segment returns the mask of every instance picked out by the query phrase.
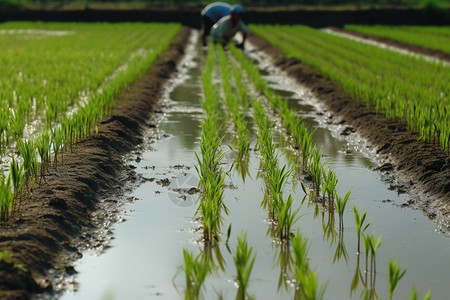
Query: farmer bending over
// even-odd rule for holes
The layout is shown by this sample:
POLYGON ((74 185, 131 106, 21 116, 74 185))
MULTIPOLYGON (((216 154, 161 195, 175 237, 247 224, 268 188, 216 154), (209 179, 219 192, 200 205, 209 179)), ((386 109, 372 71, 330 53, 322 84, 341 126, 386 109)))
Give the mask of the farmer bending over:
POLYGON ((247 28, 242 19, 242 15, 244 11, 241 5, 234 5, 231 10, 231 14, 222 18, 212 27, 211 31, 211 35, 214 43, 219 43, 224 46, 229 43, 234 36, 238 31, 242 32, 243 38, 241 44, 236 46, 244 50, 244 44, 246 39, 247 33, 247 28))
POLYGON ((203 46, 207 46, 207 37, 209 36, 212 26, 222 18, 230 14, 232 7, 230 4, 222 2, 215 2, 206 6, 201 12, 201 37, 203 46))

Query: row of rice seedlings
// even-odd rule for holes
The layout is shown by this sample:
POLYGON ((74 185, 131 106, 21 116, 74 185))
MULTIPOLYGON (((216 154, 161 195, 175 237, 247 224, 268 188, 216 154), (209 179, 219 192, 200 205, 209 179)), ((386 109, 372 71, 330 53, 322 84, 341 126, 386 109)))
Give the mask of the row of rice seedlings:
MULTIPOLYGON (((169 25, 153 24, 97 24, 12 22, 0 25, 1 29, 8 29, 11 34, 2 35, 0 39, 5 46, 0 50, 3 60, 4 72, 0 76, 0 106, 6 107, 7 116, 3 120, 13 120, 15 114, 29 123, 45 123, 49 127, 79 103, 83 103, 106 86, 121 73, 137 68, 145 70, 150 62, 165 48, 180 26, 173 24, 169 25), (23 30, 32 28, 37 29, 50 34, 32 33, 40 38, 30 38, 23 30), (71 45, 69 50, 67 45, 71 45)), ((16 126, 16 132, 20 137, 25 126, 16 126)), ((2 133, 3 137, 11 137, 10 130, 2 133)))
POLYGON ((259 130, 257 137, 258 146, 262 156, 262 160, 265 171, 265 179, 268 189, 268 205, 266 208, 271 210, 271 216, 277 229, 277 237, 283 241, 289 241, 291 234, 291 230, 293 226, 298 219, 298 215, 300 208, 294 209, 292 207, 294 201, 291 194, 286 200, 283 195, 283 188, 292 172, 292 170, 288 170, 286 166, 279 168, 279 158, 276 154, 276 150, 274 145, 271 131, 272 123, 266 114, 262 103, 254 99, 252 103, 254 114, 254 118, 259 130))
MULTIPOLYGON (((34 122, 30 114, 29 101, 23 101, 31 98, 40 109, 47 109, 47 114, 53 106, 49 99, 51 92, 58 91, 57 102, 65 103, 64 110, 75 99, 71 93, 64 95, 59 94, 65 87, 58 85, 57 89, 50 89, 48 83, 55 72, 48 74, 48 79, 42 79, 47 83, 40 89, 32 85, 35 79, 26 80, 27 87, 32 86, 32 90, 35 96, 26 96, 27 90, 19 84, 25 79, 5 84, 0 77, 0 94, 4 96, 0 102, 0 114, 2 118, 0 122, 0 155, 4 158, 5 153, 11 156, 9 175, 3 178, 2 183, 5 187, 8 182, 13 182, 13 197, 19 195, 23 184, 28 191, 32 188, 36 177, 40 174, 40 181, 45 179, 45 174, 48 170, 51 154, 53 154, 55 168, 58 161, 58 156, 64 146, 70 145, 86 137, 94 132, 98 132, 97 123, 105 114, 109 113, 114 103, 114 97, 148 68, 157 57, 160 52, 167 48, 171 40, 179 29, 180 25, 161 25, 149 25, 166 33, 163 40, 148 39, 145 43, 139 46, 150 47, 151 51, 139 57, 127 58, 130 49, 123 49, 117 60, 109 60, 108 70, 113 71, 119 63, 128 60, 126 71, 119 72, 96 92, 90 95, 89 102, 80 104, 76 112, 64 116, 58 113, 59 125, 53 122, 57 119, 53 118, 47 124, 47 129, 38 134, 32 140, 22 136, 27 121, 34 122), (19 156, 14 159, 14 154, 5 152, 6 147, 16 140, 19 156), (15 88, 13 101, 2 89, 6 84, 15 88), (48 93, 40 98, 46 99, 46 105, 39 104, 35 98, 40 93, 48 93), (38 168, 40 162, 40 173, 38 168)), ((87 25, 63 24, 6 23, 1 27, 43 26, 52 29, 68 26, 74 30, 81 30, 87 25)), ((67 86, 77 89, 93 88, 104 80, 105 73, 95 69, 93 73, 85 78, 94 81, 94 86, 86 85, 78 87, 77 82, 68 81, 67 86), (96 72, 101 72, 101 78, 94 80, 92 75, 96 72)), ((1 221, 5 221, 12 213, 13 202, 6 199, 0 203, 1 213, 1 221)), ((106 34, 113 32, 113 28, 102 25, 92 27, 94 33, 87 41, 92 41, 99 33, 106 34)), ((34 66, 28 70, 27 76, 41 78, 36 73, 42 74, 43 70, 39 70, 34 66)), ((58 60, 61 65, 56 69, 71 73, 64 66, 64 59, 56 54, 51 58, 58 60)), ((130 32, 131 27, 116 27, 123 35, 130 32)), ((144 30, 146 26, 140 25, 140 39, 148 37, 144 30)), ((11 68, 15 68, 14 61, 11 56, 11 61, 5 60, 11 68)), ((67 49, 63 51, 57 41, 58 46, 54 47, 67 54, 67 49)), ((32 55, 32 53, 20 52, 20 56, 32 55)), ((92 60, 92 53, 87 53, 86 57, 92 60)), ((87 50, 95 46, 91 42, 87 50)), ((49 55, 45 55, 42 59, 46 59, 49 55)), ((58 80, 63 78, 57 74, 58 80)), ((41 111, 35 111, 36 116, 41 111)), ((19 76, 23 74, 21 69, 19 76)))
MULTIPOLYGON (((328 208, 334 212, 334 202, 338 193, 337 179, 333 170, 327 170, 325 167, 326 162, 322 162, 322 150, 317 148, 313 142, 314 134, 315 130, 310 130, 302 120, 298 117, 294 111, 289 108, 287 102, 270 90, 265 81, 261 76, 257 67, 248 60, 244 54, 231 47, 231 50, 233 54, 241 64, 259 91, 265 95, 269 103, 274 110, 280 117, 284 125, 301 149, 303 170, 307 170, 311 174, 313 181, 313 187, 315 191, 315 198, 320 198, 320 191, 322 191, 324 202, 328 197, 328 208)), ((340 216, 342 220, 346 202, 339 201, 341 212, 340 216)), ((339 196, 339 200, 344 199, 348 199, 350 195, 346 195, 343 199, 339 196)), ((306 188, 301 184, 306 194, 306 188)))
POLYGON ((450 151, 450 127, 448 123, 450 116, 450 94, 447 89, 450 78, 449 68, 441 63, 434 63, 349 40, 341 37, 333 36, 323 32, 303 26, 252 26, 253 31, 284 51, 287 56, 295 57, 317 69, 339 85, 355 99, 373 107, 384 114, 389 118, 398 118, 407 123, 410 129, 419 133, 422 139, 439 143, 443 150, 450 151))
POLYGON ((450 54, 450 46, 449 42, 450 30, 450 26, 397 26, 375 25, 370 26, 364 25, 345 25, 345 29, 353 30, 367 34, 383 37, 387 37, 396 40, 411 44, 442 51, 450 54))
MULTIPOLYGON (((309 147, 305 150, 311 150, 311 154, 308 158, 309 162, 308 166, 313 178, 313 184, 318 195, 321 185, 322 189, 323 200, 328 199, 330 216, 334 220, 334 205, 339 215, 339 238, 334 260, 342 256, 347 260, 349 255, 346 252, 343 240, 343 217, 345 209, 351 194, 351 190, 343 197, 337 192, 338 186, 337 187, 338 180, 335 173, 332 169, 325 170, 325 163, 321 162, 321 151, 314 147, 309 147)), ((376 253, 381 244, 381 237, 375 238, 374 233, 369 235, 363 234, 372 222, 365 224, 366 214, 366 210, 360 215, 356 207, 354 207, 354 212, 358 242, 357 249, 358 265, 359 267, 360 236, 363 235, 366 257, 366 270, 365 274, 371 274, 370 283, 373 288, 368 288, 367 277, 365 281, 366 291, 362 294, 369 299, 376 299, 377 297, 375 293, 376 253), (369 259, 370 253, 370 270, 368 265, 369 259)), ((267 98, 272 106, 280 115, 286 127, 290 128, 303 127, 293 111, 288 108, 286 102, 272 92, 261 77, 256 67, 245 59, 245 57, 231 47, 233 54, 241 63, 254 83, 267 98)), ((253 100, 254 117, 260 131, 258 138, 258 143, 263 156, 270 158, 264 160, 275 166, 277 159, 273 159, 275 151, 273 147, 266 141, 271 140, 270 132, 263 128, 272 128, 270 121, 265 115, 263 105, 259 102, 253 100)), ((317 281, 314 273, 303 270, 297 279, 302 287, 304 284, 307 288, 303 291, 305 299, 319 299, 323 296, 324 288, 318 290, 317 285, 317 281)), ((271 192, 281 191, 281 187, 283 186, 288 175, 282 170, 278 169, 278 181, 272 181, 271 192)), ((298 239, 293 244, 296 261, 307 261, 298 257, 306 257, 306 255, 300 256, 296 247, 301 249, 301 243, 302 239, 299 231, 294 239, 298 239)), ((312 145, 313 131, 306 131, 310 137, 307 138, 309 145, 312 145)), ((303 188, 306 194, 307 192, 302 182, 303 188)), ((301 138, 294 138, 298 142, 301 138)), ((389 280, 394 282, 395 278, 389 280)))
MULTIPOLYGON (((236 71, 230 72, 229 61, 223 48, 217 47, 219 55, 219 59, 222 76, 222 82, 224 93, 224 101, 231 114, 237 135, 237 143, 238 157, 242 159, 248 155, 250 144, 250 132, 248 128, 248 123, 245 116, 246 110, 248 108, 248 104, 244 104, 243 110, 241 113, 240 107, 244 103, 248 103, 247 99, 246 90, 238 79, 236 71), (232 76, 234 76, 236 81, 236 93, 233 93, 232 86, 232 76)), ((242 74, 239 73, 239 80, 242 80, 242 74)))
POLYGON ((200 178, 199 184, 202 190, 202 194, 199 199, 199 205, 197 213, 201 213, 201 217, 203 226, 203 239, 205 244, 212 245, 219 240, 220 228, 222 221, 221 215, 223 210, 227 211, 223 201, 223 185, 225 177, 222 168, 218 166, 224 155, 221 146, 223 138, 220 136, 219 119, 220 109, 218 96, 212 81, 212 75, 215 62, 215 52, 214 47, 212 44, 206 59, 206 65, 201 78, 205 99, 201 102, 206 114, 201 126, 200 157, 196 152, 197 161, 198 165, 195 166, 200 178))

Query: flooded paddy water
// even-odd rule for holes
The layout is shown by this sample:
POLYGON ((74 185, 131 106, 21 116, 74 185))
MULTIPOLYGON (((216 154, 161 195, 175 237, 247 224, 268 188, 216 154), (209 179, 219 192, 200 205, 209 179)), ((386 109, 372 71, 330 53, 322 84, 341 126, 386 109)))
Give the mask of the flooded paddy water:
MULTIPOLYGON (((60 299, 184 299, 185 282, 183 248, 196 255, 204 251, 217 267, 217 271, 208 275, 202 289, 204 299, 235 299, 237 291, 235 280, 236 273, 233 258, 240 232, 246 232, 248 245, 252 247, 256 257, 247 292, 254 299, 296 299, 298 292, 294 287, 295 270, 294 255, 290 244, 281 243, 272 237, 267 212, 261 205, 265 193, 264 182, 260 174, 261 158, 255 142, 256 127, 251 123, 251 141, 247 176, 232 168, 236 155, 231 148, 231 138, 226 138, 223 143, 225 154, 222 167, 226 172, 224 202, 229 211, 224 217, 221 228, 222 240, 216 247, 205 247, 201 241, 200 223, 196 217, 198 176, 194 166, 197 162, 194 152, 199 153, 200 129, 203 112, 199 99, 203 96, 200 80, 206 52, 197 45, 194 35, 178 76, 170 83, 164 96, 162 113, 158 114, 156 127, 149 132, 143 146, 129 157, 129 162, 144 179, 142 184, 125 198, 134 200, 124 205, 123 221, 114 225, 113 238, 104 252, 97 256, 87 252, 75 264, 74 291, 65 293, 60 299), (231 223, 231 237, 225 244, 227 229, 231 223)), ((316 271, 320 284, 326 285, 324 299, 360 299, 365 284, 374 289, 381 299, 389 299, 388 260, 395 259, 407 270, 395 292, 394 299, 409 299, 414 285, 421 299, 429 289, 433 299, 447 299, 449 274, 450 240, 447 235, 436 230, 436 225, 420 212, 404 206, 414 196, 400 193, 382 180, 383 176, 395 176, 373 170, 381 165, 372 150, 355 134, 345 136, 340 134, 345 128, 333 124, 317 102, 306 90, 276 71, 256 49, 249 48, 248 53, 259 65, 269 85, 283 96, 305 121, 316 128, 315 141, 322 150, 328 166, 336 172, 342 195, 352 188, 352 193, 344 215, 344 231, 338 233, 338 216, 322 210, 315 204, 305 199, 298 177, 291 176, 285 188, 285 194, 292 193, 301 216, 294 226, 294 233, 299 229, 302 235, 310 240, 308 256, 311 268, 316 271), (361 253, 358 257, 353 205, 361 211, 367 210, 367 220, 372 222, 366 233, 374 231, 375 237, 382 236, 381 245, 376 255, 376 273, 365 271, 366 258, 362 246, 361 253)), ((290 165, 294 152, 283 134, 277 133, 277 124, 273 133, 280 157, 280 165, 290 165)))

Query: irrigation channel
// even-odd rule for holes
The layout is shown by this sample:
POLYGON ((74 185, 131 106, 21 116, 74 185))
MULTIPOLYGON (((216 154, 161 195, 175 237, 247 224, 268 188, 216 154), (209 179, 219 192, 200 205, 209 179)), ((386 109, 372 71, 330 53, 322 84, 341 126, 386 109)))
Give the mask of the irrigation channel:
MULTIPOLYGON (((97 256, 86 253, 74 266, 77 273, 67 280, 73 282, 73 291, 65 292, 60 299, 180 299, 185 297, 186 283, 184 269, 183 248, 196 256, 203 252, 216 267, 206 278, 201 290, 204 299, 234 299, 237 293, 234 257, 238 237, 244 231, 247 235, 247 241, 256 257, 246 294, 256 299, 297 299, 299 291, 295 289, 295 259, 291 244, 273 237, 268 210, 261 205, 265 195, 265 186, 261 166, 261 156, 256 140, 257 128, 250 108, 247 115, 250 132, 250 153, 247 167, 239 168, 234 163, 237 154, 233 147, 233 134, 228 134, 221 144, 225 153, 220 164, 224 173, 224 202, 229 214, 222 213, 221 240, 214 248, 202 244, 202 233, 197 211, 199 195, 198 191, 199 177, 195 168, 198 162, 194 153, 200 154, 200 132, 204 111, 199 100, 203 94, 201 80, 207 50, 201 49, 195 36, 190 45, 178 76, 168 85, 164 100, 163 113, 159 114, 157 127, 150 131, 143 147, 128 159, 145 181, 126 198, 135 200, 123 206, 125 222, 114 224, 114 239, 110 240, 107 250, 97 256), (231 225, 231 235, 226 243, 228 226, 231 225)), ((433 299, 446 299, 448 294, 450 239, 436 229, 436 225, 419 211, 403 207, 410 199, 410 195, 398 193, 382 180, 383 172, 374 170, 381 165, 376 156, 355 133, 346 136, 339 134, 345 129, 331 122, 314 97, 306 90, 276 70, 264 56, 255 49, 250 48, 245 51, 260 68, 263 76, 273 90, 289 101, 289 107, 297 111, 308 124, 316 128, 315 143, 323 149, 323 162, 337 174, 340 193, 352 192, 343 216, 344 226, 342 233, 338 229, 338 215, 330 213, 306 197, 299 181, 308 181, 301 176, 290 175, 283 190, 285 196, 292 193, 295 208, 301 206, 298 220, 290 231, 296 235, 298 228, 302 236, 308 239, 309 250, 307 255, 310 267, 316 273, 320 286, 325 286, 324 299, 360 299, 365 286, 382 299, 389 299, 388 260, 395 259, 407 271, 395 290, 394 299, 410 299, 414 285, 421 300, 429 289, 433 299), (376 270, 366 270, 366 258, 363 245, 358 257, 354 212, 354 205, 362 212, 367 211, 367 221, 373 221, 365 232, 381 238, 381 245, 376 254, 376 270)), ((269 114, 274 123, 272 132, 280 166, 292 166, 296 152, 275 115, 269 114)), ((220 91, 220 72, 217 66, 212 79, 220 91)), ((250 94, 255 94, 246 81, 250 94)), ((232 132, 232 125, 227 125, 227 131, 232 132)))

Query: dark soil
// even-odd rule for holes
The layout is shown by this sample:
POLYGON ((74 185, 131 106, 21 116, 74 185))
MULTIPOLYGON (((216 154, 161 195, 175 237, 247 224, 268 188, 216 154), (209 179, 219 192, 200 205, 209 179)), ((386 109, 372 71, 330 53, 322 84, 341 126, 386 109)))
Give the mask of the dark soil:
MULTIPOLYGON (((382 115, 353 99, 329 79, 295 58, 286 58, 280 50, 274 48, 266 41, 255 35, 250 35, 249 40, 261 50, 273 58, 274 64, 314 93, 317 98, 326 105, 329 113, 333 116, 332 120, 337 124, 343 124, 347 127, 342 134, 356 131, 363 137, 368 140, 385 163, 378 171, 387 176, 381 176, 388 180, 392 189, 396 189, 400 193, 408 192, 414 197, 404 205, 422 209, 431 219, 435 219, 441 230, 447 231, 450 218, 450 157, 435 143, 419 141, 419 134, 408 131, 405 123, 400 120, 387 119, 382 115)), ((416 47, 403 44, 409 50, 414 51, 416 47)))
POLYGON ((31 193, 22 195, 19 208, 10 221, 2 225, 0 233, 0 249, 9 251, 12 255, 0 261, 0 299, 28 299, 35 293, 54 290, 48 278, 49 270, 56 267, 68 272, 74 271, 70 265, 61 265, 61 261, 68 261, 68 255, 74 259, 80 255, 78 250, 81 241, 88 242, 89 235, 80 235, 95 229, 97 211, 101 209, 99 200, 121 193, 125 182, 131 182, 136 179, 131 168, 124 163, 123 155, 129 152, 142 142, 144 130, 151 126, 152 112, 158 112, 163 84, 169 79, 176 69, 177 63, 182 56, 189 34, 189 28, 183 28, 170 47, 141 79, 133 84, 117 98, 117 104, 111 116, 106 117, 99 125, 99 133, 75 144, 73 148, 65 149, 63 155, 63 163, 49 169, 49 174, 45 176, 46 182, 37 180, 31 193))

